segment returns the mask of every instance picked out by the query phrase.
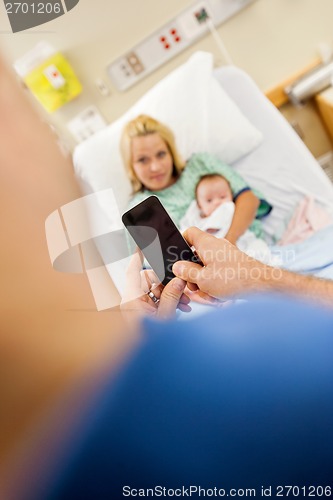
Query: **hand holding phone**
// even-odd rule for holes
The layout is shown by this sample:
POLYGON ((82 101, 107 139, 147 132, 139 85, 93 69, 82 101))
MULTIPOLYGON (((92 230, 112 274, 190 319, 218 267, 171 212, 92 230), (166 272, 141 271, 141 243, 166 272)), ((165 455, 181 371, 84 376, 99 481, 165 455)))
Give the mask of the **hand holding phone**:
POLYGON ((163 285, 166 285, 174 276, 172 269, 174 263, 180 260, 186 260, 201 264, 200 260, 195 254, 181 234, 160 201, 156 196, 151 196, 122 215, 122 221, 136 243, 143 253, 147 261, 152 268, 163 285))

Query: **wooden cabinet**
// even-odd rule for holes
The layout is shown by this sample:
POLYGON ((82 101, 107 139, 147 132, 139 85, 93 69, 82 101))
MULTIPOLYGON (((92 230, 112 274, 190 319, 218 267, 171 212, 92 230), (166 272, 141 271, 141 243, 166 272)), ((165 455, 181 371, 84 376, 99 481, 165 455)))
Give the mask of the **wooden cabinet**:
POLYGON ((333 141, 333 88, 332 86, 317 95, 315 99, 319 112, 324 123, 326 127, 332 141, 333 141))

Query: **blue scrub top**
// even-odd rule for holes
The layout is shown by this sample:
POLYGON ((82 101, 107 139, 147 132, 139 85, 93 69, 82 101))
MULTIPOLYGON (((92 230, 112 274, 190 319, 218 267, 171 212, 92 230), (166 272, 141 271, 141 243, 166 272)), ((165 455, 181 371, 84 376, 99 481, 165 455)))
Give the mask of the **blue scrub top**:
POLYGON ((252 297, 245 303, 214 311, 186 322, 172 321, 163 323, 150 320, 144 322, 144 340, 123 367, 115 380, 105 381, 97 400, 87 408, 76 425, 75 440, 68 440, 60 470, 43 493, 43 499, 80 500, 102 500, 126 498, 132 492, 141 497, 148 487, 158 496, 163 496, 163 488, 197 498, 199 492, 189 487, 206 488, 231 496, 236 489, 253 489, 257 497, 263 496, 262 487, 276 498, 279 486, 293 485, 300 488, 300 497, 307 497, 311 486, 332 486, 333 475, 333 312, 287 297, 271 296, 267 297, 252 297))

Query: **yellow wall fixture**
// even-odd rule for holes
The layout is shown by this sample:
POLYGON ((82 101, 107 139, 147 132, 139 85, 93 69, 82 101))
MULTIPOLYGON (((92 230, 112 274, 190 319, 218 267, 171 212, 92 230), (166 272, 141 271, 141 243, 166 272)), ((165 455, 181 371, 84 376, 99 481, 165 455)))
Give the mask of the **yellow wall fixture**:
POLYGON ((70 101, 80 94, 82 90, 82 86, 66 58, 49 44, 46 42, 40 42, 30 51, 20 59, 14 63, 14 67, 29 89, 46 110, 51 113, 70 101))

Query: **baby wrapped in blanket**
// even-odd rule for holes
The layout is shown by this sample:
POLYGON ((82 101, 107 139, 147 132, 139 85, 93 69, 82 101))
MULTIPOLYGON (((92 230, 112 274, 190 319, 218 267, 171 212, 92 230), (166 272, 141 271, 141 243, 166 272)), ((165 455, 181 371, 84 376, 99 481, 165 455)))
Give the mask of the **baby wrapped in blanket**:
MULTIPOLYGON (((218 174, 212 174, 201 177, 196 187, 196 199, 190 205, 185 215, 180 222, 180 228, 182 232, 189 227, 194 226, 215 236, 221 238, 225 237, 230 227, 234 215, 235 207, 233 200, 233 196, 228 181, 222 176, 218 174)), ((246 230, 236 243, 238 248, 248 255, 256 259, 272 265, 277 263, 272 258, 270 250, 266 242, 258 238, 251 230, 246 230)))

